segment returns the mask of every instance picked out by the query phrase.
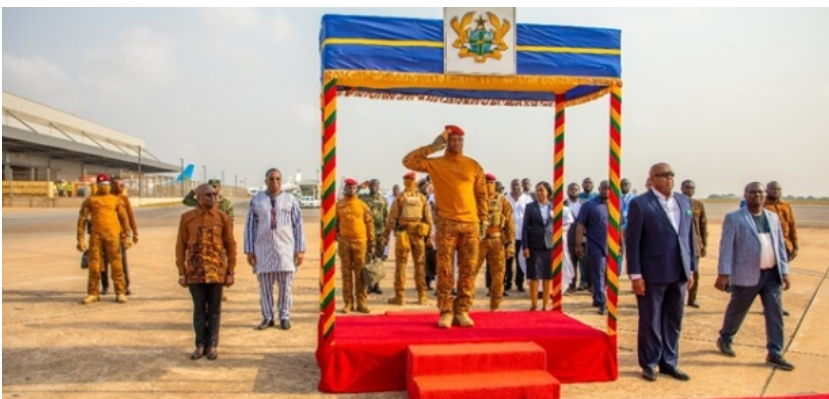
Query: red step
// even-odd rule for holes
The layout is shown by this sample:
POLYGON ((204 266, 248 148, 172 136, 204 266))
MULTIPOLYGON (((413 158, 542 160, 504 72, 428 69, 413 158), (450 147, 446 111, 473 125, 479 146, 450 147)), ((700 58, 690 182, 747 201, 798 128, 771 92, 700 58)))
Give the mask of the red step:
POLYGON ((552 375, 542 370, 525 370, 521 371, 454 374, 419 376, 409 383, 408 395, 410 399, 470 399, 491 398, 558 399, 560 395, 560 384, 552 375))
POLYGON ((475 343, 432 345, 409 345, 407 360, 407 389, 410 399, 519 398, 558 398, 560 393, 560 382, 546 371, 546 351, 534 342, 506 342, 504 343, 475 343))
POLYGON ((507 342, 503 343, 448 344, 424 345, 412 345, 408 346, 407 367, 407 378, 430 375, 456 374, 460 372, 469 372, 474 373, 508 371, 533 370, 546 370, 546 352, 542 347, 533 342, 507 342))

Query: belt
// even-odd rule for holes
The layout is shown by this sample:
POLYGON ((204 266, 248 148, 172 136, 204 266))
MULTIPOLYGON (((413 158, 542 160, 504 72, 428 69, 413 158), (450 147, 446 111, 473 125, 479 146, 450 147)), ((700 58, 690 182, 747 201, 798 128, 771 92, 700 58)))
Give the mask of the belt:
POLYGON ((502 234, 501 232, 492 232, 494 233, 490 233, 486 234, 486 238, 499 238, 503 235, 502 234))

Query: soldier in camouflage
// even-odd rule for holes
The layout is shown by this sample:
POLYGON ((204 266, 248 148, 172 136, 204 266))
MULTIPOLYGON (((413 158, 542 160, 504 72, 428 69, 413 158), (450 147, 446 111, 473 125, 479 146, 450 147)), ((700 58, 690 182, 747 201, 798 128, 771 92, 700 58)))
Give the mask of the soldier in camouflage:
POLYGON ((418 191, 415 181, 415 173, 411 172, 404 175, 405 191, 396 198, 381 236, 384 243, 388 242, 391 231, 395 230, 395 297, 388 299, 389 304, 400 305, 404 304, 406 272, 409 254, 411 251, 414 265, 414 275, 415 283, 418 294, 418 303, 422 305, 427 303, 425 275, 425 247, 427 242, 431 247, 431 240, 426 240, 430 235, 432 223, 431 211, 426 197, 418 191))
MULTIPOLYGON (((369 206, 374 221, 375 231, 375 253, 378 257, 382 255, 385 245, 381 241, 381 235, 386 223, 386 220, 389 214, 389 207, 386 199, 379 191, 381 182, 377 179, 372 179, 369 183, 369 194, 360 195, 360 199, 369 206)), ((369 293, 383 294, 378 282, 373 286, 367 287, 369 293)))
POLYGON ((488 263, 492 276, 492 281, 490 289, 490 310, 498 312, 504 291, 505 260, 514 256, 515 247, 513 244, 515 240, 515 229, 512 208, 507 199, 496 190, 496 176, 486 173, 487 191, 489 201, 486 234, 480 242, 476 267, 473 273, 473 283, 484 261, 488 263))

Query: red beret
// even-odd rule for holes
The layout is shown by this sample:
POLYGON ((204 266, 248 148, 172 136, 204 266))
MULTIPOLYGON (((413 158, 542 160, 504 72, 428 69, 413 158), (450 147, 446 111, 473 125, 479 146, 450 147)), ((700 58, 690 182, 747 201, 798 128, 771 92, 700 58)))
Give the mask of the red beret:
POLYGON ((345 184, 348 185, 357 185, 358 183, 356 179, 352 178, 346 178, 344 181, 345 184))
POLYGON ((110 177, 106 174, 99 174, 98 176, 97 174, 96 181, 98 183, 110 183, 110 177))
POLYGON ((497 180, 496 176, 490 173, 486 173, 485 177, 488 182, 493 182, 497 180))
POLYGON ((407 172, 403 177, 403 179, 415 179, 416 175, 415 172, 407 172))
POLYGON ((446 124, 445 129, 450 131, 449 135, 450 134, 452 134, 460 136, 464 136, 465 134, 463 130, 459 127, 455 125, 447 125, 446 124))

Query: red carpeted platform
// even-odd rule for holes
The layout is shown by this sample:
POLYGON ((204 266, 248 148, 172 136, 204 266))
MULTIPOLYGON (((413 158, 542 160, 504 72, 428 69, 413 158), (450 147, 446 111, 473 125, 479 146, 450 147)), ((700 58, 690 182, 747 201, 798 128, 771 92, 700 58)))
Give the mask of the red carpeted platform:
POLYGON ((373 316, 339 316, 336 320, 334 346, 317 350, 317 359, 321 373, 319 389, 324 392, 350 393, 406 390, 407 347, 413 344, 446 344, 500 342, 533 342, 545 349, 547 361, 546 370, 562 383, 609 381, 617 379, 617 364, 614 339, 604 333, 563 314, 554 312, 506 312, 474 312, 470 314, 477 326, 467 329, 456 326, 449 330, 437 329, 438 312, 394 312, 373 316))

